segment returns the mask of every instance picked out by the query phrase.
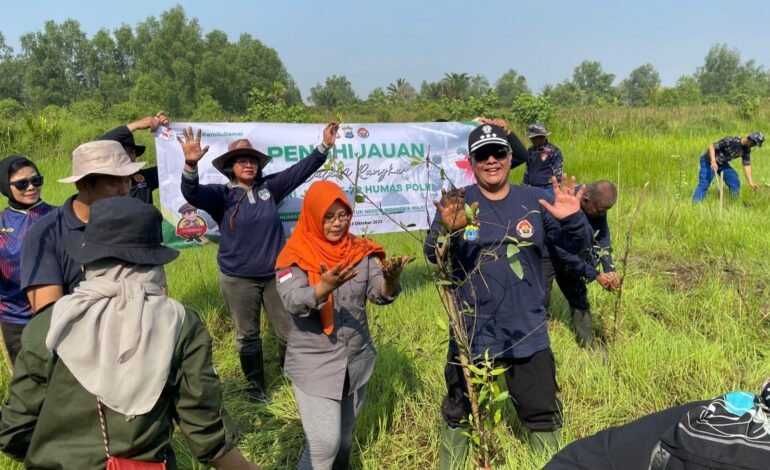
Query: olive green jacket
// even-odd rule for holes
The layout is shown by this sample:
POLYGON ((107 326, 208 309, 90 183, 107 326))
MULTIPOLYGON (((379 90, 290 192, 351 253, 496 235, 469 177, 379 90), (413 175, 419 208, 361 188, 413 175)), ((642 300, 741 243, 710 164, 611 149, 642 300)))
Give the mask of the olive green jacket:
MULTIPOLYGON (((50 354, 45 345, 53 308, 49 307, 34 317, 23 332, 21 350, 16 361, 7 403, 2 408, 0 419, 0 450, 15 459, 23 460, 26 468, 41 469, 105 469, 106 457, 100 425, 96 398, 84 389, 54 352, 50 354)), ((223 407, 221 384, 212 364, 211 341, 204 324, 195 311, 186 308, 186 314, 173 356, 168 381, 151 412, 129 419, 103 405, 111 455, 147 461, 167 461, 167 468, 175 468, 171 439, 176 421, 194 457, 205 463, 220 457, 234 447, 237 441, 235 426, 223 407)))

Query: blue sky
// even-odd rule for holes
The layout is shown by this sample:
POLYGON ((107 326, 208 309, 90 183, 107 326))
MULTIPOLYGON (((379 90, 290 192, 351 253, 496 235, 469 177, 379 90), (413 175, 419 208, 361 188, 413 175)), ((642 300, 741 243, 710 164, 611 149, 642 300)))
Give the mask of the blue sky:
MULTIPOLYGON (((411 0, 314 2, 307 0, 262 1, 220 0, 184 2, 187 17, 196 17, 205 32, 215 29, 223 30, 234 40, 245 31, 276 50, 306 97, 311 86, 333 74, 347 76, 360 98, 365 98, 372 89, 404 77, 418 89, 422 80, 438 81, 446 71, 485 75, 492 84, 510 67, 525 75, 531 88, 537 92, 545 83, 557 83, 571 77, 573 68, 585 59, 600 61, 606 71, 615 74, 618 82, 637 66, 650 61, 659 71, 664 85, 672 85, 680 75, 693 73, 702 62, 711 44, 725 43, 740 50, 743 61, 751 59, 764 66, 770 66, 770 29, 770 3, 766 0, 703 1, 683 0, 611 1, 607 0, 429 1, 411 0)), ((4 2, 0 9, 0 30, 14 50, 19 52, 19 36, 40 29, 46 20, 76 19, 89 36, 101 28, 114 29, 123 23, 133 26, 150 16, 157 16, 180 2, 157 0, 133 0, 129 2, 27 0, 20 2, 4 2)))

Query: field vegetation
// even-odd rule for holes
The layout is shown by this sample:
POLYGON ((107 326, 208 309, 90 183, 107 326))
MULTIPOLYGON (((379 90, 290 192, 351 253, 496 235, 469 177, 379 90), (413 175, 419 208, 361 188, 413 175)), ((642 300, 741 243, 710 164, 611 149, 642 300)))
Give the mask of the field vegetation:
MULTIPOLYGON (((165 109, 174 121, 287 122, 321 123, 339 117, 347 123, 416 122, 444 119, 465 121, 480 115, 507 118, 521 137, 528 122, 545 121, 565 157, 565 169, 583 182, 606 178, 618 184, 621 198, 610 214, 616 261, 626 274, 622 297, 622 318, 616 319, 616 296, 592 284, 589 289, 597 333, 611 337, 606 357, 579 348, 569 327, 568 306, 556 289, 550 331, 565 410, 564 443, 675 404, 709 398, 734 389, 753 391, 770 373, 767 344, 770 336, 770 225, 770 156, 767 147, 753 151, 752 160, 758 193, 745 186, 739 198, 719 200, 716 180, 704 204, 689 202, 697 180, 698 158, 711 143, 728 135, 743 135, 756 130, 770 133, 770 73, 725 45, 713 45, 699 69, 664 88, 654 67, 645 63, 620 82, 592 60, 577 65, 571 78, 533 94, 523 77, 512 69, 492 84, 483 76, 448 71, 439 80, 414 86, 402 78, 359 98, 345 76, 331 76, 311 89, 306 103, 276 52, 248 34, 231 43, 225 33, 215 30, 203 35, 198 20, 187 18, 181 6, 140 23, 86 37, 77 21, 47 22, 41 30, 21 37, 21 51, 12 51, 0 32, 0 156, 20 153, 34 159, 47 179, 42 195, 47 202, 60 205, 76 188, 55 181, 69 174, 72 149, 114 127, 165 109), (627 255, 628 229, 638 206, 632 249, 627 255)), ((436 466, 448 331, 428 265, 421 257, 403 272, 403 295, 390 307, 369 306, 370 324, 379 353, 364 409, 356 427, 353 468, 432 468, 436 466)), ((295 468, 302 446, 302 430, 291 387, 278 368, 273 335, 266 338, 267 373, 272 401, 267 406, 248 403, 235 348, 233 326, 219 293, 215 245, 186 251, 168 267, 170 295, 201 312, 213 339, 215 365, 224 384, 226 406, 241 427, 241 450, 266 468, 295 468)), ((507 405, 500 434, 502 452, 496 468, 539 469, 550 457, 531 454, 511 406, 507 405)), ((391 253, 422 252, 416 241, 404 234, 373 234, 391 253)), ((203 468, 192 460, 180 436, 174 444, 182 468, 203 468)), ((136 132, 137 143, 149 146, 143 159, 154 164, 155 152, 150 133, 136 132)), ((4 366, 0 371, 0 391, 6 396, 10 373, 4 366)), ((1 468, 23 468, 1 455, 1 468)), ((511 182, 522 181, 522 167, 511 172, 511 182)))
MULTIPOLYGON (((726 199, 721 212, 716 183, 704 204, 694 206, 689 202, 697 177, 697 158, 710 143, 726 135, 741 135, 755 129, 767 129, 770 117, 763 111, 750 121, 738 117, 737 109, 724 104, 698 107, 626 109, 576 108, 556 110, 551 120, 552 140, 564 150, 567 171, 585 181, 603 178, 615 181, 620 189, 619 205, 610 212, 616 260, 623 259, 628 226, 645 184, 649 184, 639 210, 623 291, 623 314, 617 334, 611 338, 607 360, 577 347, 567 322, 568 306, 557 290, 554 304, 555 320, 549 325, 565 410, 565 442, 674 404, 712 397, 733 389, 754 390, 770 372, 766 356, 770 322, 770 288, 766 247, 770 241, 770 222, 765 216, 770 199, 770 169, 764 148, 753 152, 754 175, 761 188, 758 193, 745 188, 739 199, 726 199)), ((443 311, 437 308, 437 292, 427 276, 431 267, 421 259, 405 268, 402 296, 392 306, 370 306, 370 320, 379 355, 365 408, 357 426, 353 465, 357 468, 429 468, 436 464, 447 335, 443 311)), ((242 429, 241 449, 267 468, 287 468, 296 465, 302 445, 302 430, 289 382, 281 376, 275 357, 275 338, 267 336, 268 375, 273 401, 268 405, 253 405, 246 400, 234 342, 233 327, 218 290, 215 246, 185 251, 168 269, 171 295, 201 312, 213 337, 215 364, 225 385, 226 405, 242 429)), ((54 182, 70 172, 70 152, 80 143, 92 139, 120 122, 85 118, 66 108, 50 108, 44 112, 3 123, 0 154, 23 153, 36 160, 47 179, 43 198, 60 205, 75 187, 54 182)), ((538 469, 548 457, 533 455, 521 440, 522 433, 511 407, 507 407, 502 432, 503 452, 499 468, 538 469)), ((597 332, 614 333, 615 296, 591 284, 590 294, 597 332)), ((418 254, 421 248, 404 234, 374 234, 390 252, 400 252, 407 243, 418 254)), ((197 468, 180 439, 176 447, 183 468, 197 468)), ((140 143, 150 144, 146 159, 153 162, 155 152, 148 132, 137 133, 140 143)), ((372 116, 345 113, 350 122, 364 122, 372 116)), ((7 393, 8 370, 0 371, 0 389, 7 393)), ((520 181, 522 169, 511 173, 511 181, 520 181)), ((13 468, 9 460, 0 460, 2 468, 13 468)))

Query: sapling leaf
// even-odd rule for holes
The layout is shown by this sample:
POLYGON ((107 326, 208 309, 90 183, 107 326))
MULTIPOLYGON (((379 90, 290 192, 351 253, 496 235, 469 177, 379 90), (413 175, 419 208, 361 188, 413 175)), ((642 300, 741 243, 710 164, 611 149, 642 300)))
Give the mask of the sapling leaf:
POLYGON ((511 268, 516 276, 520 279, 524 278, 523 277, 523 269, 520 260, 516 257, 514 257, 508 260, 511 268))
POLYGON ((509 398, 509 393, 508 391, 504 391, 497 394, 496 394, 495 398, 495 402, 499 403, 500 402, 504 401, 509 398))
POLYGON ((464 206, 464 210, 467 220, 469 223, 473 221, 474 217, 473 209, 472 209, 470 205, 466 204, 464 206))
POLYGON ((356 204, 357 203, 361 203, 365 202, 365 198, 363 194, 357 194, 355 197, 356 204))

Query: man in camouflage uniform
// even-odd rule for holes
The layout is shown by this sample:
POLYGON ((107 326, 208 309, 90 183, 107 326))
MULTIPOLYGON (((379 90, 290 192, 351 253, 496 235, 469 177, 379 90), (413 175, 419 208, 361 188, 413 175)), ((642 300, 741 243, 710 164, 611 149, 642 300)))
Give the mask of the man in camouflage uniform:
POLYGON ((756 146, 761 147, 765 139, 764 135, 760 132, 754 132, 745 137, 731 136, 713 143, 700 159, 699 182, 692 199, 695 204, 703 200, 714 177, 715 173, 721 176, 728 187, 731 196, 738 196, 740 192, 740 180, 736 172, 729 163, 732 160, 741 157, 743 164, 744 170, 748 183, 752 189, 758 190, 759 186, 753 181, 751 168, 750 155, 752 147, 756 146))

